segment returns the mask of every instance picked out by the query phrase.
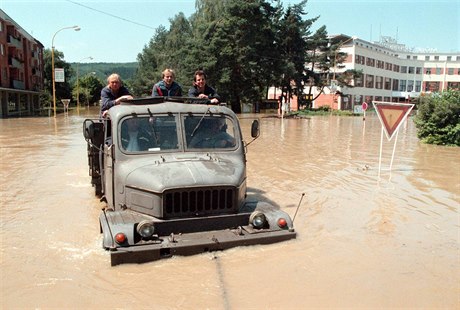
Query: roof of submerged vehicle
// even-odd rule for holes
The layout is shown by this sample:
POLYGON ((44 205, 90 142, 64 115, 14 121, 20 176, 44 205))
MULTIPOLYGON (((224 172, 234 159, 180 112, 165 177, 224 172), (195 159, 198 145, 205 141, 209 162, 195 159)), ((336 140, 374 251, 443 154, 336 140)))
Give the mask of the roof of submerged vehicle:
POLYGON ((210 101, 196 98, 182 97, 150 97, 146 98, 141 98, 124 101, 119 105, 113 107, 108 110, 111 120, 117 120, 127 115, 134 114, 148 114, 151 112, 152 114, 159 113, 194 113, 201 114, 206 113, 213 114, 218 114, 222 113, 236 117, 233 111, 225 106, 220 105, 206 104, 210 101))

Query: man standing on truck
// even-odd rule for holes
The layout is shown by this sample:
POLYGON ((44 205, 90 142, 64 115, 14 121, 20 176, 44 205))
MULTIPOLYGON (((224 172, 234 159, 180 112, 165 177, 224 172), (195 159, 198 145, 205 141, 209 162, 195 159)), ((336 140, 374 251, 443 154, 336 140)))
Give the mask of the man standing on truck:
POLYGON ((166 68, 162 73, 162 80, 157 83, 153 86, 152 92, 152 96, 168 97, 175 96, 182 96, 182 89, 180 85, 175 81, 175 75, 174 70, 166 68))
POLYGON ((116 105, 120 103, 120 101, 125 100, 133 99, 133 97, 127 88, 122 84, 121 78, 118 74, 114 73, 107 78, 108 85, 102 89, 101 94, 101 99, 102 103, 101 110, 101 115, 105 116, 107 110, 116 105))
POLYGON ((205 72, 201 70, 197 70, 194 75, 194 86, 189 89, 188 94, 191 97, 197 97, 203 99, 209 99, 212 104, 218 104, 220 100, 220 96, 217 93, 215 89, 206 84, 206 76, 205 72))

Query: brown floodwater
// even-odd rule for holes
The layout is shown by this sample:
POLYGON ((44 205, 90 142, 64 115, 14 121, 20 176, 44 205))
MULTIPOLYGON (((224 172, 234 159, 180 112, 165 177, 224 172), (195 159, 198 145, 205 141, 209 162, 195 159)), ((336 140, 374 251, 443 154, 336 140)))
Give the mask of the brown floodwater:
MULTIPOLYGON (((143 264, 131 264, 111 267, 109 254, 102 249, 97 216, 104 205, 96 199, 89 179, 85 142, 82 136, 82 120, 97 117, 98 110, 86 109, 67 117, 0 119, 0 196, 1 200, 0 309, 289 309, 312 308, 460 308, 460 148, 424 145, 417 140, 415 127, 411 119, 402 125, 397 138, 393 164, 391 160, 395 139, 381 143, 381 126, 377 117, 368 115, 365 122, 359 117, 322 116, 300 119, 261 118, 261 137, 248 146, 248 189, 250 197, 268 200, 295 217, 296 239, 277 244, 236 248, 221 252, 179 257, 143 264), (305 195, 296 214, 302 192, 305 195), (379 173, 379 151, 382 155, 379 173)), ((241 115, 241 123, 246 134, 250 129, 249 115, 241 115)))

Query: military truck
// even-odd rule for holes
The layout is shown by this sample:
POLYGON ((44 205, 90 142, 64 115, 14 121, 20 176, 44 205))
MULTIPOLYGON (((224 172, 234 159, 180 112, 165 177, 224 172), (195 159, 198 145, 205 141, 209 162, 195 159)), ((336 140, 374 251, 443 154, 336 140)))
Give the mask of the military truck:
MULTIPOLYGON (((99 218, 101 232, 103 236, 103 248, 110 252, 112 266, 125 263, 141 263, 178 255, 189 255, 241 246, 272 243, 295 238, 296 233, 289 215, 267 201, 247 201, 246 151, 247 144, 244 140, 237 115, 226 106, 212 105, 205 101, 194 98, 152 97, 126 101, 109 109, 105 117, 84 120, 83 132, 87 145, 89 172, 95 193, 105 205, 99 218)), ((251 127, 252 140, 259 136, 259 123, 256 118, 251 127)))

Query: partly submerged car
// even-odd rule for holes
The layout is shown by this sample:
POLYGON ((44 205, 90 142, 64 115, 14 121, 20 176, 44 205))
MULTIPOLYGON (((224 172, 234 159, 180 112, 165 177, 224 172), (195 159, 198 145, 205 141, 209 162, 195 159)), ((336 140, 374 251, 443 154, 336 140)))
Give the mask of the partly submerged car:
MULTIPOLYGON (((190 98, 163 98, 154 97, 130 100, 109 109, 103 119, 85 119, 82 129, 88 146, 88 157, 89 169, 96 195, 106 202, 106 206, 100 216, 100 224, 103 235, 103 247, 111 252, 111 264, 140 263, 178 255, 188 255, 246 245, 267 244, 295 238, 296 234, 290 215, 267 202, 259 201, 247 202, 246 148, 237 115, 226 107, 219 105, 210 105, 203 101, 190 98)), ((255 140, 259 134, 259 121, 254 119, 250 133, 255 140)))

